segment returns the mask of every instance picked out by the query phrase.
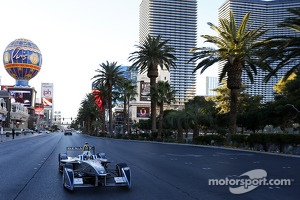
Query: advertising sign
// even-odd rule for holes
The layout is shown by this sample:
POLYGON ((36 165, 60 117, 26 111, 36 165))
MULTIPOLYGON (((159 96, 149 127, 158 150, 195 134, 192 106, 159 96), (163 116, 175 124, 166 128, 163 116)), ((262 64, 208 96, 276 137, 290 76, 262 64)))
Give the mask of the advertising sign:
POLYGON ((42 83, 41 88, 41 94, 42 102, 45 108, 50 108, 52 107, 53 93, 53 83, 42 83))
POLYGON ((150 115, 149 109, 150 111, 149 107, 137 107, 137 117, 143 117, 141 118, 145 117, 149 117, 150 115))
POLYGON ((1 90, 8 90, 8 88, 13 88, 15 86, 13 85, 1 85, 1 90))
POLYGON ((43 104, 35 104, 35 114, 38 115, 44 115, 44 108, 43 104))
POLYGON ((8 88, 9 96, 10 94, 11 103, 19 103, 27 107, 33 107, 35 102, 35 94, 33 90, 34 89, 16 88, 8 88))
POLYGON ((140 84, 140 101, 149 101, 151 100, 150 95, 150 83, 146 82, 143 82, 143 80, 140 84))

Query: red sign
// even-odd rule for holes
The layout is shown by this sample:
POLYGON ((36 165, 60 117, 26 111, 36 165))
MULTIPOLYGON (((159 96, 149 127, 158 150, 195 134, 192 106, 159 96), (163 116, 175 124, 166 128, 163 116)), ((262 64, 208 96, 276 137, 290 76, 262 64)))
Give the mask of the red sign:
POLYGON ((101 112, 102 112, 103 108, 102 104, 102 100, 100 94, 101 92, 98 90, 94 90, 92 91, 94 95, 95 103, 97 105, 101 112))

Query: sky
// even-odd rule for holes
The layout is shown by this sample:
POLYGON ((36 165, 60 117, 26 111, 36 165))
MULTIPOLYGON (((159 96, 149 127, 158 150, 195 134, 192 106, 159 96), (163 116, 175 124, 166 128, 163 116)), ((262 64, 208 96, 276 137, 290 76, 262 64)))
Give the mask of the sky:
MULTIPOLYGON (((42 54, 43 61, 40 72, 32 79, 29 81, 29 85, 37 90, 37 98, 40 99, 41 83, 53 83, 53 103, 54 111, 61 111, 62 117, 69 118, 76 118, 80 104, 91 90, 92 77, 97 74, 95 70, 100 69, 99 64, 108 62, 115 62, 119 65, 129 66, 131 64, 128 60, 129 54, 135 50, 134 45, 138 44, 139 34, 139 6, 142 0, 25 0, 16 0, 12 1, 0 0, 0 22, 1 26, 0 41, 0 52, 2 49, 2 55, 8 44, 16 39, 21 38, 29 39, 38 46, 42 54)), ((198 0, 198 46, 204 45, 200 35, 205 34, 214 34, 207 24, 208 21, 217 24, 217 14, 219 6, 226 0, 198 0)), ((217 76, 216 71, 216 66, 213 66, 202 75, 197 77, 197 95, 204 94, 205 76, 217 76)), ((13 85, 17 82, 6 71, 3 64, 3 56, 1 56, 1 64, 0 69, 1 85, 13 85)))

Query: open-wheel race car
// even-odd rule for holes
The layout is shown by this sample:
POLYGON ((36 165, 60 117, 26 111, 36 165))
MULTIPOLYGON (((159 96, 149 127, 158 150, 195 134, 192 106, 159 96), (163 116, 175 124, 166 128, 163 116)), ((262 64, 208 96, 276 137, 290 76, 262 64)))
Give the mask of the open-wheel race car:
POLYGON ((86 143, 83 147, 66 147, 66 153, 60 153, 58 157, 59 163, 59 170, 63 175, 63 186, 70 190, 74 190, 74 188, 85 187, 108 186, 120 186, 130 188, 131 186, 131 171, 126 163, 120 163, 116 164, 114 168, 109 168, 109 162, 106 157, 105 153, 95 153, 95 146, 90 146, 86 143))

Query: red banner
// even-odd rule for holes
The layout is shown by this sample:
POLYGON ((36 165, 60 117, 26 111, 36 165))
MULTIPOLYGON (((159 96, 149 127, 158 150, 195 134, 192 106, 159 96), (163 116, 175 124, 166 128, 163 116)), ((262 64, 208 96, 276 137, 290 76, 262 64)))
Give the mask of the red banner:
POLYGON ((94 90, 92 91, 94 95, 95 103, 97 105, 101 112, 102 112, 103 108, 102 104, 102 100, 100 94, 101 92, 98 90, 94 90))

